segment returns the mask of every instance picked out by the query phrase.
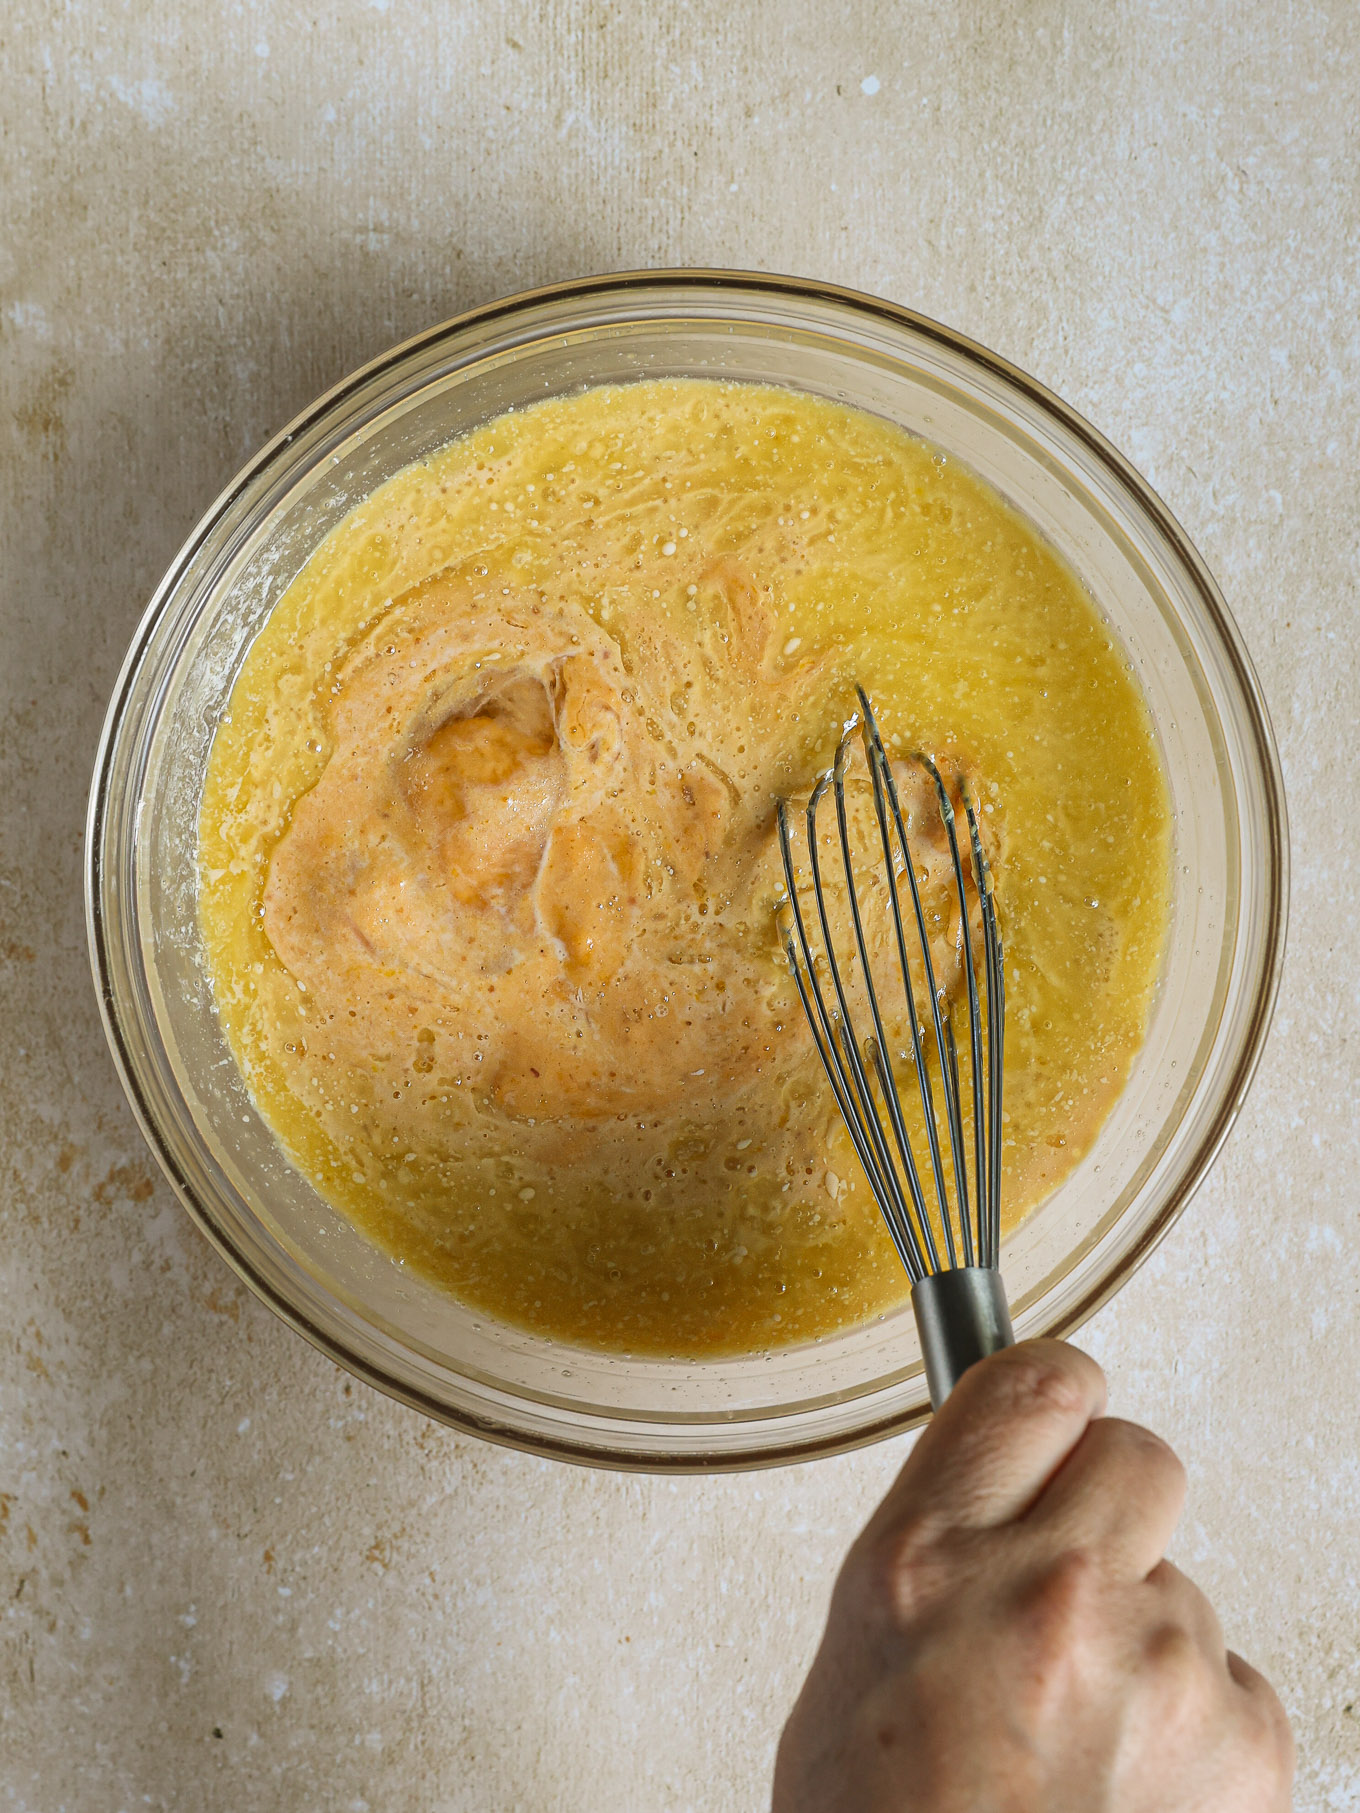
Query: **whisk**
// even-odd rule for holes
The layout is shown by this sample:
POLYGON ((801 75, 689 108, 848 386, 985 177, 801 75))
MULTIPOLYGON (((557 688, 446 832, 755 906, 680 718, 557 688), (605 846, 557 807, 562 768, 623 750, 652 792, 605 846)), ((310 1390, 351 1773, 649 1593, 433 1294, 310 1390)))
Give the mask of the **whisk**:
POLYGON ((814 951, 797 884, 786 799, 778 802, 778 833, 788 897, 780 915, 782 941, 813 1038, 860 1163, 908 1277, 932 1404, 937 1409, 967 1367, 1015 1339, 999 1267, 1004 991, 1002 946, 991 879, 973 803, 961 781, 958 785, 968 835, 961 839, 955 805, 937 764, 924 753, 911 757, 929 776, 946 836, 957 902, 971 1106, 971 1165, 953 1017, 932 958, 926 913, 896 781, 869 699, 859 687, 859 711, 847 722, 831 768, 814 785, 805 812, 806 855, 821 942, 820 960, 814 951), (900 1058, 914 1073, 922 1108, 927 1164, 913 1152, 884 1023, 883 1000, 872 973, 846 803, 846 769, 858 731, 867 760, 911 1043, 900 1058), (838 961, 818 845, 818 812, 829 790, 834 801, 853 948, 848 965, 838 961), (965 842, 982 922, 981 985, 975 958, 961 842, 965 842), (908 948, 918 951, 930 1026, 917 1008, 908 948), (859 967, 859 1026, 850 999, 855 957, 859 967), (905 910, 899 878, 905 877, 910 901, 905 910), (932 1067, 938 1071, 939 1116, 932 1067))

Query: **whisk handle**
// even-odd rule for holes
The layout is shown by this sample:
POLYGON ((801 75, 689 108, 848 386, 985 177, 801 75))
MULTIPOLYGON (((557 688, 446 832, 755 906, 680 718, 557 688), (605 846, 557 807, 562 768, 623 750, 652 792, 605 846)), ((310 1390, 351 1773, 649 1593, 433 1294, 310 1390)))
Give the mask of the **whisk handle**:
POLYGON ((912 1286, 912 1302, 920 1337, 932 1407, 937 1410, 967 1368, 988 1355, 1015 1342, 1004 1285, 998 1269, 966 1267, 925 1276, 912 1286))

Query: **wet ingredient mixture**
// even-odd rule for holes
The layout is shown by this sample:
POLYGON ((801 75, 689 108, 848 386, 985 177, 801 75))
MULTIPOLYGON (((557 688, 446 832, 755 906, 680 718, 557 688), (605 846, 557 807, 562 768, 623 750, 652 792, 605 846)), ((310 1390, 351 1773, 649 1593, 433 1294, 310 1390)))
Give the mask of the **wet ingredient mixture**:
POLYGON ((373 1240, 481 1311, 568 1341, 641 1354, 712 1355, 817 1338, 899 1303, 906 1282, 838 1121, 777 944, 775 796, 805 789, 829 757, 858 677, 867 680, 888 740, 964 775, 981 806, 1007 945, 1005 1221, 1012 1226, 1088 1149, 1142 1041, 1168 915, 1169 808, 1150 724, 1137 688, 1079 581, 1025 523, 965 469, 878 418, 782 389, 685 380, 596 389, 500 418, 388 482, 342 521, 286 592, 249 652, 212 751, 200 826, 201 921, 221 1019, 254 1099, 303 1173, 373 1240))

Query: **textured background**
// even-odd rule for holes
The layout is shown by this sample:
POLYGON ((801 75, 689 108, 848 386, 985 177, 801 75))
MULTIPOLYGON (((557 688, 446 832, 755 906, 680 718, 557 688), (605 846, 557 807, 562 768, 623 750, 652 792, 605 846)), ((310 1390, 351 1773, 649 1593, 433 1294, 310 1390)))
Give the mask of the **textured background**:
POLYGON ((106 1057, 87 974, 79 885, 84 797, 106 695, 143 602, 198 514, 249 453, 317 392, 400 337, 503 292, 587 272, 660 263, 731 264, 821 276, 897 298, 980 338, 1054 386, 1134 458, 1185 523, 1222 582, 1263 672, 1292 796, 1295 872, 1289 968, 1264 1069, 1222 1161, 1159 1255, 1087 1332, 1120 1409, 1160 1428, 1188 1460, 1192 1498, 1173 1553, 1215 1596, 1231 1640, 1277 1680, 1301 1739, 1300 1810, 1360 1809, 1360 1366, 1354 818, 1360 440, 1360 30, 1352 0, 1115 0, 558 4, 44 4, 10 0, 0 24, 1 723, 0 1104, 0 1804, 15 1809, 377 1809, 750 1810, 762 1804, 777 1729, 811 1650, 838 1555, 902 1456, 900 1445, 783 1473, 683 1483, 588 1475, 461 1440, 351 1382, 244 1295, 155 1177, 106 1057))

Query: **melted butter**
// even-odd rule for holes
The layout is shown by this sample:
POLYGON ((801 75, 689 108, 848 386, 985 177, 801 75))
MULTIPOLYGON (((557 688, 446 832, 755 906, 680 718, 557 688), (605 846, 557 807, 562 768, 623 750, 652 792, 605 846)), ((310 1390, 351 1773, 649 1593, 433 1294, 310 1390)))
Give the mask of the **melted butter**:
MULTIPOLYGON (((373 1240, 485 1312, 566 1339, 628 1352, 710 1354, 811 1339, 900 1302, 906 1281, 836 1117, 773 931, 779 879, 773 812, 776 794, 804 790, 829 756, 856 679, 867 681, 887 738, 969 776, 995 872, 1008 968, 1004 1220, 1010 1227, 1081 1158, 1110 1108, 1143 1036, 1168 914, 1169 808, 1150 726, 1138 691, 1079 582, 1027 525, 971 474, 881 420, 787 391, 682 380, 591 391, 501 418, 393 479, 342 521, 286 592, 248 654, 212 752, 200 823, 201 919, 221 1020, 254 1098, 300 1169, 373 1240)), ((949 963, 943 864, 926 849, 945 970, 949 963)), ((928 818, 906 767, 898 770, 919 828, 928 818)))

